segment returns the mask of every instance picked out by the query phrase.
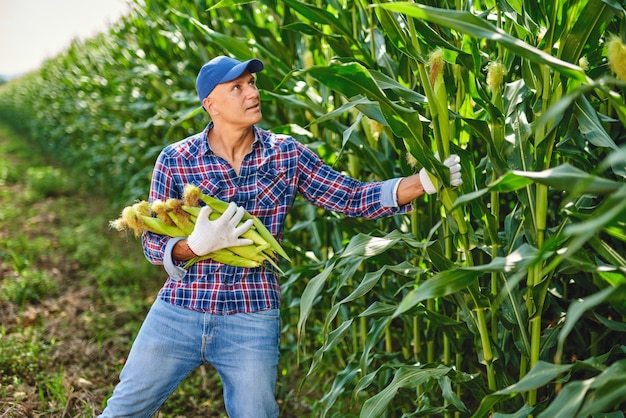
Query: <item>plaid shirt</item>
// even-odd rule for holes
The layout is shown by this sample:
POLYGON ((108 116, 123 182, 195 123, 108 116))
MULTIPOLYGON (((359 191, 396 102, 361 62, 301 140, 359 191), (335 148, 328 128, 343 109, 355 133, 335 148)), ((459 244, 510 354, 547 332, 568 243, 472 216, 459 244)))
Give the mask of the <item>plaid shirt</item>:
MULTIPOLYGON (((411 205, 398 208, 387 202, 383 205, 385 190, 393 189, 390 182, 361 182, 340 173, 328 166, 314 153, 291 137, 279 136, 256 127, 252 151, 244 158, 238 175, 228 163, 211 151, 207 138, 212 122, 204 131, 164 148, 157 160, 153 174, 149 200, 181 198, 185 184, 197 185, 205 193, 227 202, 234 202, 259 218, 274 236, 281 240, 285 219, 298 193, 312 204, 353 217, 377 218, 410 211, 411 205)), ((216 314, 228 314, 280 308, 280 291, 277 272, 265 267, 245 268, 226 265, 206 259, 191 266, 181 281, 169 277, 159 293, 161 300, 181 307, 216 314)), ((172 257, 165 249, 170 237, 147 232, 141 237, 145 255, 152 264, 163 264, 165 257, 172 257)), ((181 266, 185 263, 174 260, 174 265, 181 266)))

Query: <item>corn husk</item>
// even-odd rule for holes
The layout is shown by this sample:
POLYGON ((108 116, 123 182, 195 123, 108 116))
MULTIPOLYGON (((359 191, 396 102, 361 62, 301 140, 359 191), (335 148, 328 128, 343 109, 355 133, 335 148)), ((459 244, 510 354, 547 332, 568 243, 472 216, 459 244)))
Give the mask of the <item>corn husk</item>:
MULTIPOLYGON (((211 207, 212 211, 209 218, 213 220, 218 218, 228 207, 228 203, 202 193, 199 187, 187 185, 182 199, 169 199, 165 201, 157 200, 153 202, 141 201, 126 207, 122 211, 119 218, 110 222, 110 226, 118 231, 131 230, 137 238, 145 231, 172 237, 188 237, 193 231, 200 209, 201 202, 211 207)), ((278 265, 278 254, 290 262, 288 255, 259 219, 246 212, 242 220, 253 219, 253 226, 241 236, 252 241, 251 245, 231 247, 213 252, 205 256, 192 258, 185 265, 185 269, 203 259, 211 259, 229 265, 244 267, 257 267, 267 263, 282 273, 278 265)))

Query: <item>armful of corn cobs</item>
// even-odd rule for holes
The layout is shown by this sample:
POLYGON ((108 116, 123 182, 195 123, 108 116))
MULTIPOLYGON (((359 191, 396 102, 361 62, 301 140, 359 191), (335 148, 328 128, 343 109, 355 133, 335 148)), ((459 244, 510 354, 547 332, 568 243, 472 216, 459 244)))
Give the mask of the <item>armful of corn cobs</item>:
MULTIPOLYGON (((192 234, 201 209, 199 205, 201 200, 212 209, 208 219, 214 220, 220 217, 228 209, 229 204, 213 197, 203 194, 199 188, 188 184, 184 190, 183 199, 169 199, 165 201, 158 200, 153 202, 141 201, 125 208, 118 219, 110 222, 110 226, 119 231, 132 230, 136 236, 142 235, 143 230, 172 237, 188 237, 192 234)), ((239 225, 248 220, 252 220, 252 227, 242 234, 241 238, 250 240, 253 244, 240 246, 233 246, 217 250, 202 256, 193 258, 185 264, 185 269, 202 259, 212 259, 218 262, 230 265, 244 267, 258 267, 267 261, 280 272, 277 262, 277 254, 290 261, 288 255, 259 219, 245 212, 239 225)))

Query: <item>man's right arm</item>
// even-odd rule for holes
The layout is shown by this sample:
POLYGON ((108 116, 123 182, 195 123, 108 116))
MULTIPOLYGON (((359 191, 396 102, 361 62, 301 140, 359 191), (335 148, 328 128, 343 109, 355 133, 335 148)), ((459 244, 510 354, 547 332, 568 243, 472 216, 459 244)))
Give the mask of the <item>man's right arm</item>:
POLYGON ((177 242, 174 246, 172 252, 172 258, 181 261, 187 261, 197 256, 193 252, 189 247, 186 238, 177 242))

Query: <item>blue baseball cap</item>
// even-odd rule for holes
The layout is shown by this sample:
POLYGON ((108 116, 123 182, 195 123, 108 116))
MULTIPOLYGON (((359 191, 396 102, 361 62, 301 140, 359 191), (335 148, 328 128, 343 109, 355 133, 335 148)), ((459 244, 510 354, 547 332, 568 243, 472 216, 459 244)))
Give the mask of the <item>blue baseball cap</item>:
POLYGON ((218 56, 203 65, 198 74, 196 80, 196 88, 200 102, 210 94, 218 84, 230 81, 240 76, 246 70, 255 73, 263 70, 264 64, 259 59, 252 59, 242 62, 226 56, 218 56))

